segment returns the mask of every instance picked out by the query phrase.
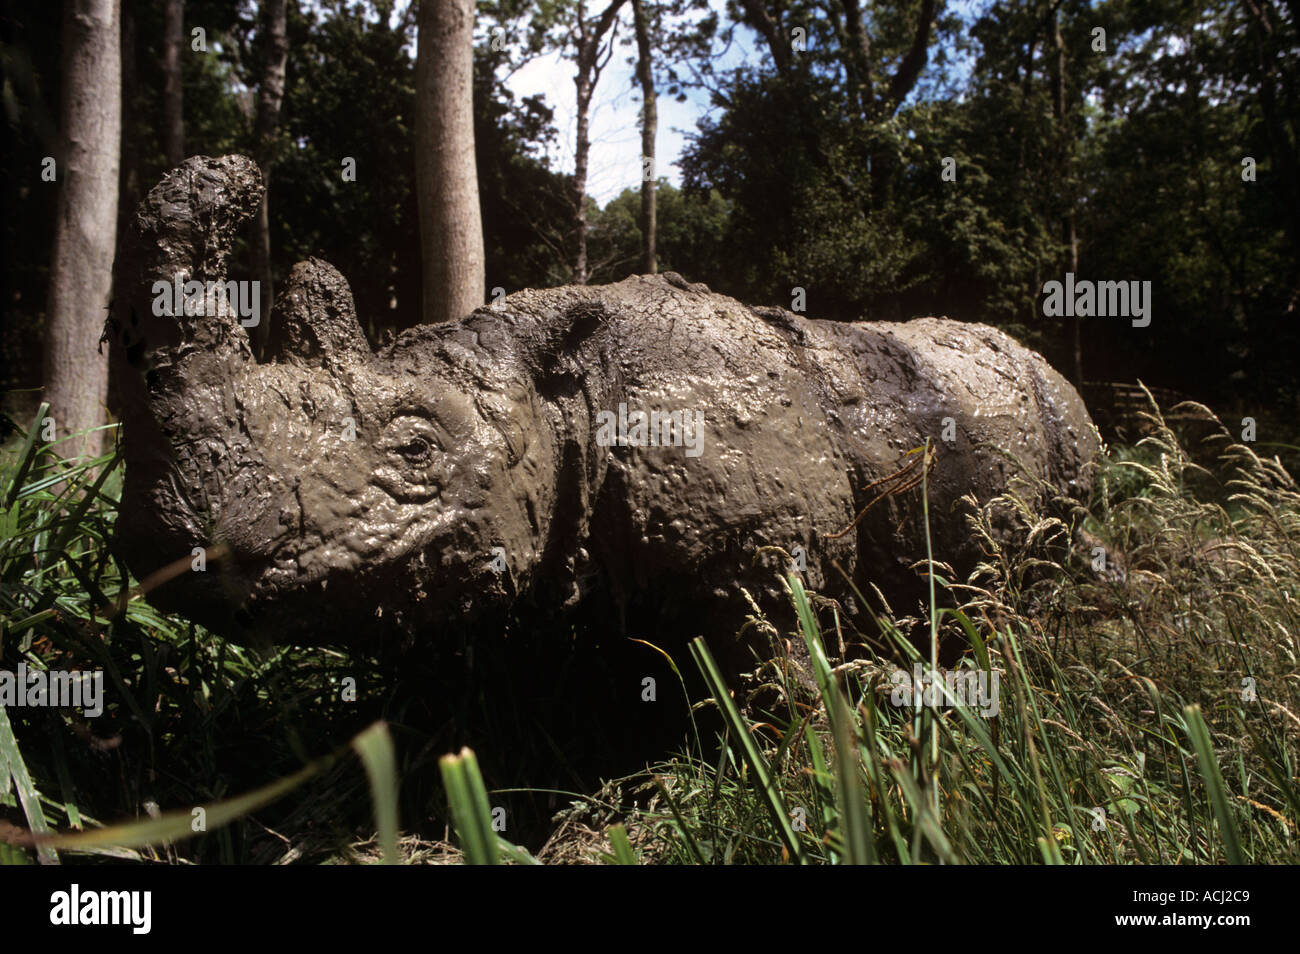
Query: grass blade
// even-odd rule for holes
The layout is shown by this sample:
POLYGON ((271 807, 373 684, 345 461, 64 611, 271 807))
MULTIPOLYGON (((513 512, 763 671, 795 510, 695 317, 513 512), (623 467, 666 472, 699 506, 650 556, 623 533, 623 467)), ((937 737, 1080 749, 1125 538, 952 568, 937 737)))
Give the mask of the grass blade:
POLYGON ((384 864, 397 864, 399 859, 397 848, 398 820, 398 781, 394 748, 386 724, 381 721, 376 723, 353 739, 351 745, 360 758, 365 768, 370 786, 374 813, 384 864))
POLYGON ((474 752, 465 746, 459 754, 442 756, 439 764, 454 822, 467 863, 474 865, 494 865, 499 863, 498 840, 492 826, 491 807, 474 752))
MULTIPOLYGON (((12 778, 31 831, 38 836, 48 834, 49 827, 40 804, 39 794, 33 784, 21 754, 4 706, 0 706, 0 772, 12 778)), ((57 852, 50 846, 37 843, 38 860, 46 864, 59 864, 57 852)))
POLYGON ((609 838, 613 852, 613 859, 617 865, 639 865, 638 860, 629 842, 625 826, 620 823, 611 826, 608 831, 609 838))
POLYGON ((1210 802, 1219 826, 1224 845, 1225 853, 1230 864, 1239 865, 1244 863, 1237 827, 1227 799, 1224 782, 1215 757, 1210 736, 1199 706, 1194 705, 1184 708, 1186 732, 1197 754, 1198 766, 1205 781, 1210 802))

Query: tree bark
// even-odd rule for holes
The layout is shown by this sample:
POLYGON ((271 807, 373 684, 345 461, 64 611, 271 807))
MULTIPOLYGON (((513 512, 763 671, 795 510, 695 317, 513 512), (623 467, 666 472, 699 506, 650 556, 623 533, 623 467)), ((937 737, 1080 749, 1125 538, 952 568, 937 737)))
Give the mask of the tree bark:
POLYGON ((183 111, 183 91, 181 67, 181 51, 183 43, 183 0, 165 0, 164 9, 163 54, 162 70, 164 84, 162 101, 163 119, 163 143, 168 165, 174 168, 185 159, 183 111))
MULTIPOLYGON (((115 245, 120 153, 121 93, 120 23, 118 0, 65 0, 63 34, 63 89, 58 174, 60 180, 47 309, 43 391, 60 437, 102 424, 107 390, 107 361, 98 348, 110 298, 115 245)), ((68 455, 97 454, 103 445, 103 432, 62 445, 68 455)))
POLYGON ((656 195, 655 142, 657 127, 657 108, 649 30, 643 0, 632 0, 632 5, 638 53, 637 75, 641 86, 643 103, 642 116, 642 153, 641 218, 642 250, 641 271, 646 274, 657 273, 656 238, 656 195))
POLYGON ((850 82, 850 87, 855 90, 859 111, 864 116, 869 116, 874 108, 874 92, 872 82, 872 51, 870 38, 864 29, 858 0, 841 0, 846 31, 845 58, 846 73, 850 82))
POLYGON ((474 142, 472 90, 474 0, 420 0, 416 78, 415 154, 423 266, 423 316, 426 324, 459 319, 484 303, 485 261, 474 142))
POLYGON ((586 193, 590 147, 589 128, 590 105, 603 63, 600 62, 601 43, 605 35, 614 25, 623 0, 612 0, 594 24, 589 26, 585 14, 584 0, 580 0, 577 10, 576 38, 576 56, 577 70, 575 75, 576 107, 575 172, 573 190, 575 247, 572 279, 574 284, 587 284, 588 278, 586 193))
POLYGON ((744 21, 762 37, 766 43, 778 73, 784 73, 789 70, 792 60, 790 36, 784 33, 779 22, 780 9, 775 10, 776 18, 771 15, 759 0, 741 0, 741 5, 744 15, 744 21))
POLYGON ((891 102, 890 115, 896 110, 913 88, 922 70, 928 61, 928 45, 936 11, 936 0, 922 0, 918 21, 911 46, 901 62, 890 84, 889 97, 891 102))
POLYGON ((140 198, 140 153, 138 142, 141 137, 135 134, 141 125, 136 118, 135 106, 139 88, 136 58, 136 28, 134 18, 129 7, 121 10, 121 88, 122 120, 117 235, 123 235, 129 227, 129 218, 140 198))
MULTIPOLYGON (((286 20, 286 0, 263 0, 266 61, 262 81, 259 88, 257 114, 257 157, 264 184, 263 198, 254 225, 253 255, 254 259, 254 273, 260 283, 261 301, 260 316, 269 316, 274 296, 269 227, 269 197, 275 142, 284 92, 287 55, 286 20)), ((260 344, 265 343, 270 321, 264 319, 253 331, 254 340, 260 344)))
POLYGON ((593 91, 593 83, 580 71, 575 78, 576 94, 576 111, 575 170, 573 190, 575 246, 572 273, 573 284, 586 284, 588 279, 588 262, 587 245, 588 227, 586 203, 586 187, 588 175, 588 159, 590 147, 589 132, 589 109, 593 91))
MULTIPOLYGON (((1078 244, 1076 228, 1075 203, 1072 180, 1071 139, 1067 131, 1066 62, 1065 49, 1059 23, 1059 6, 1052 11, 1053 42, 1056 53, 1056 73, 1054 87, 1054 109, 1059 147, 1061 178, 1067 206, 1062 227, 1062 238, 1067 251, 1067 271, 1078 274, 1078 244)), ((1071 334, 1072 368, 1075 386, 1081 388, 1083 381, 1081 328, 1082 319, 1076 316, 1072 322, 1071 334)))

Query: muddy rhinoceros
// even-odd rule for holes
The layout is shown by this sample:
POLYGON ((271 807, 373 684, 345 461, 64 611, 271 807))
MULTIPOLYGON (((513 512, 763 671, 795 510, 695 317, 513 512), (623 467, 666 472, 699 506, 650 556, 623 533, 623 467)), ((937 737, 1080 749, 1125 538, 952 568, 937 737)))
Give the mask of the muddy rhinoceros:
POLYGON ((1039 356, 993 328, 930 317, 895 324, 819 322, 777 308, 752 308, 671 274, 633 277, 609 286, 521 290, 450 324, 415 327, 375 354, 357 324, 348 284, 332 266, 315 259, 296 265, 275 302, 265 360, 256 360, 226 287, 226 261, 237 229, 258 207, 263 186, 253 161, 195 156, 167 175, 138 208, 118 272, 118 296, 108 330, 123 422, 126 476, 117 537, 132 570, 141 578, 177 561, 185 570, 154 591, 152 599, 237 640, 374 644, 394 637, 435 640, 448 628, 583 617, 628 635, 729 636, 752 610, 741 588, 758 598, 780 583, 759 550, 777 546, 827 595, 848 596, 850 583, 904 586, 925 553, 922 489, 928 493, 934 556, 959 565, 975 556, 960 498, 984 501, 1006 489, 1017 465, 1058 491, 1082 492, 1099 441, 1077 392, 1039 356), (185 307, 167 307, 166 290, 198 282, 185 307), (920 481, 928 440, 930 473, 920 481))

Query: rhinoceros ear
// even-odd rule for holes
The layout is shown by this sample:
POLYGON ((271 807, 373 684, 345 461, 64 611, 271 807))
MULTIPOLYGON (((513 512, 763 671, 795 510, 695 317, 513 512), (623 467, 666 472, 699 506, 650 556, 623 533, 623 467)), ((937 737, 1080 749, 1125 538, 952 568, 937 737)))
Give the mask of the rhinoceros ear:
POLYGON ((268 355, 274 359, 300 365, 319 367, 328 366, 350 358, 370 358, 371 352, 357 321, 349 285, 340 273, 327 262, 314 258, 294 265, 284 288, 275 303, 268 336, 268 355))
MULTIPOLYGON (((584 287, 567 287, 562 289, 526 290, 506 298, 506 309, 500 313, 516 354, 533 372, 548 375, 574 375, 583 372, 579 353, 584 344, 609 324, 611 316, 608 306, 598 291, 584 287)), ((489 308, 475 313, 496 321, 496 314, 489 308)))

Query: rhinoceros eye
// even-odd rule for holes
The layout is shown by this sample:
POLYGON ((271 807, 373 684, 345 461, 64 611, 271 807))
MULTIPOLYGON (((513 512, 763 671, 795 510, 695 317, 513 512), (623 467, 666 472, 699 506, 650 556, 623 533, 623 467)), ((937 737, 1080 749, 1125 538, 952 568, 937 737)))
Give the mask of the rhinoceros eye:
POLYGON ((391 423, 381 442, 381 447, 393 461, 409 467, 422 468, 431 463, 436 453, 442 449, 435 424, 425 418, 412 415, 403 415, 391 423))
POLYGON ((446 451, 454 445, 438 423, 422 415, 406 413, 391 419, 377 443, 378 458, 370 480, 397 501, 404 503, 423 503, 436 497, 446 485, 454 465, 446 451))
POLYGON ((432 454, 433 447, 428 440, 420 436, 414 436, 402 444, 394 448, 394 452, 411 464, 420 464, 427 463, 432 454))

